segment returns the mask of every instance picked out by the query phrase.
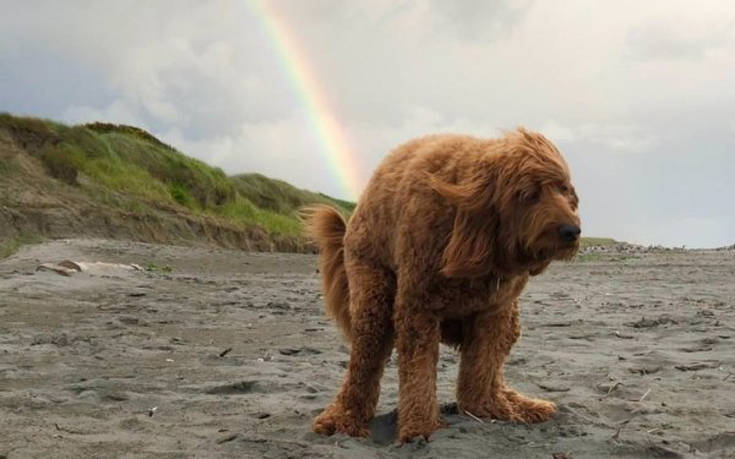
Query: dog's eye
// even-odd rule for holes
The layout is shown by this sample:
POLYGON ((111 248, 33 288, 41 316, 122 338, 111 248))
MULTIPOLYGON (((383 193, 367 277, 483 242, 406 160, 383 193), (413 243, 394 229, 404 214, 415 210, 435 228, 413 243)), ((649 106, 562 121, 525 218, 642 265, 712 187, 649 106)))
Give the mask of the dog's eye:
POLYGON ((540 190, 536 189, 532 190, 531 190, 520 193, 519 198, 520 196, 521 201, 531 204, 535 203, 539 200, 540 196, 540 190))
POLYGON ((563 184, 559 187, 560 192, 563 194, 567 194, 569 191, 569 187, 563 184))

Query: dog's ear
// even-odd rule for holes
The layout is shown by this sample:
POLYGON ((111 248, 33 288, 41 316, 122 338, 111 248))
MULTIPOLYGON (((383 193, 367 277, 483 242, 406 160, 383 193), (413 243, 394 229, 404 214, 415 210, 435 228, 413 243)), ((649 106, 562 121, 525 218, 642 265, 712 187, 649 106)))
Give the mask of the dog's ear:
POLYGON ((493 206, 494 188, 493 179, 487 171, 480 171, 461 183, 455 184, 446 183, 430 175, 429 182, 434 189, 456 207, 456 212, 451 233, 448 237, 448 242, 443 252, 441 273, 450 278, 470 278, 488 274, 493 264, 494 242, 498 225, 497 209, 493 206))
POLYGON ((489 212, 482 214, 476 211, 458 210, 447 245, 444 250, 442 260, 443 265, 441 271, 446 276, 452 278, 472 278, 488 274, 492 269, 494 257, 494 235, 497 229, 497 219, 494 211, 488 208, 489 212))
POLYGON ((477 170, 471 177, 456 184, 446 182, 436 177, 435 175, 427 173, 427 178, 430 186, 437 192, 460 209, 469 211, 482 209, 492 200, 494 189, 494 181, 489 171, 477 170))

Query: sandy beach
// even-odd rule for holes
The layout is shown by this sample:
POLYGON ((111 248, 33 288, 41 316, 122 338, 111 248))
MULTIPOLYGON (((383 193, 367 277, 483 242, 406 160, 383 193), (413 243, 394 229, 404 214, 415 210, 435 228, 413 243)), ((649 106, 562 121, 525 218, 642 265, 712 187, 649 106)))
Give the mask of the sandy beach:
POLYGON ((256 457, 279 458, 320 457, 508 457, 555 458, 735 457, 735 251, 663 251, 629 254, 592 254, 581 261, 554 264, 546 273, 532 280, 522 297, 523 334, 505 370, 511 385, 525 393, 556 401, 560 410, 552 421, 531 426, 476 420, 457 412, 453 403, 458 354, 442 346, 439 368, 438 394, 448 426, 429 440, 400 446, 395 443, 397 376, 394 354, 383 381, 380 403, 369 440, 341 436, 321 437, 311 432, 310 421, 334 397, 349 355, 336 330, 323 314, 315 255, 246 252, 104 240, 56 240, 26 247, 0 264, 0 458, 43 457, 256 457), (138 264, 145 270, 114 268, 63 275, 36 269, 40 264, 72 261, 138 264))

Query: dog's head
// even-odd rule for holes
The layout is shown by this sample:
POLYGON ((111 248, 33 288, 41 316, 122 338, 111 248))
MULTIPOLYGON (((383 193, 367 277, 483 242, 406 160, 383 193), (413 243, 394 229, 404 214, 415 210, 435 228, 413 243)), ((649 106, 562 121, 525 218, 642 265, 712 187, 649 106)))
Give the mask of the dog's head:
POLYGON ((552 260, 571 259, 579 248, 580 222, 578 214, 578 197, 571 182, 567 164, 555 146, 542 135, 520 128, 497 141, 488 143, 466 173, 459 176, 456 183, 449 184, 430 177, 432 187, 458 207, 453 227, 444 251, 442 273, 449 277, 475 277, 495 273, 501 275, 526 271, 533 275, 540 274, 552 260))

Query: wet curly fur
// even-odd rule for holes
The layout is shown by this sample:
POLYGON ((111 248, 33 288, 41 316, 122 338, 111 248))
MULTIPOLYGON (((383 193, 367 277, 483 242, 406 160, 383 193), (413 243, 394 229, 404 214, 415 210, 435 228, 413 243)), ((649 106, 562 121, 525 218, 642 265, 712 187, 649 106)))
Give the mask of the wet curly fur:
POLYGON ((339 432, 354 436, 369 436, 368 422, 375 414, 383 368, 395 346, 399 357, 399 439, 404 442, 418 436, 429 437, 441 424, 436 396, 436 370, 440 341, 457 347, 461 354, 456 396, 459 409, 475 416, 530 423, 548 420, 555 411, 554 403, 521 395, 506 384, 502 367, 520 332, 518 298, 530 276, 540 274, 552 260, 571 258, 578 250, 579 218, 577 212, 578 199, 570 180, 568 166, 555 146, 543 136, 520 128, 497 139, 481 139, 464 136, 432 136, 411 141, 392 152, 376 170, 348 223, 332 208, 323 206, 306 209, 306 228, 319 248, 326 309, 351 344, 350 363, 337 398, 313 422, 315 432, 328 435, 339 432), (574 229, 561 237, 563 227, 574 229))

